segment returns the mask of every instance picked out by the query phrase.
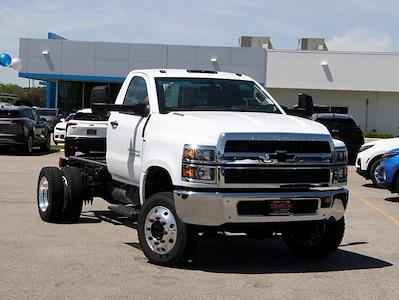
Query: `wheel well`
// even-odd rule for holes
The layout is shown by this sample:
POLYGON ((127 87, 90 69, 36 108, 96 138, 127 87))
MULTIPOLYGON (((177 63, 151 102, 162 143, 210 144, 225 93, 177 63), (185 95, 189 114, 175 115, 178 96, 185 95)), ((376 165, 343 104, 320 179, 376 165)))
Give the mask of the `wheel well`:
POLYGON ((148 169, 145 181, 145 199, 146 199, 152 195, 159 192, 173 192, 173 186, 171 178, 168 172, 168 171, 163 168, 159 167, 152 167, 148 169))
POLYGON ((368 165, 367 170, 367 174, 369 178, 366 179, 369 179, 371 175, 370 172, 371 167, 377 159, 378 160, 382 157, 382 153, 381 155, 378 155, 371 160, 368 165))

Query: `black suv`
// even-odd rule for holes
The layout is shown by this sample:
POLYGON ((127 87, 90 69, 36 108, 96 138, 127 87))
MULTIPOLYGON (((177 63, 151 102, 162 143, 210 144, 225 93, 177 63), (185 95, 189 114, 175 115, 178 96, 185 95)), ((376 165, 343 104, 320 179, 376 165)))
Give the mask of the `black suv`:
POLYGON ((0 105, 0 148, 10 149, 11 148, 18 149, 28 154, 32 152, 34 146, 40 146, 41 150, 46 151, 50 150, 50 135, 51 129, 46 120, 40 118, 38 114, 31 107, 23 106, 0 105))
POLYGON ((364 139, 362 130, 360 128, 356 123, 352 116, 348 114, 328 113, 320 113, 312 115, 312 119, 326 126, 333 138, 340 140, 344 142, 348 150, 349 158, 349 163, 354 163, 359 149, 364 143, 364 139))

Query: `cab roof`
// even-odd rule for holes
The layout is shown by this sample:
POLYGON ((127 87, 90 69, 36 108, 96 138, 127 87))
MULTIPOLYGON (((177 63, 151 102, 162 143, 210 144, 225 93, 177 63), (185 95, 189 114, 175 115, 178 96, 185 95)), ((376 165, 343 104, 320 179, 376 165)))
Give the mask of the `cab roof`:
POLYGON ((130 73, 141 73, 145 74, 149 77, 155 78, 160 77, 167 77, 190 78, 209 78, 222 79, 239 80, 254 81, 253 79, 245 75, 238 73, 223 72, 211 70, 201 70, 179 69, 140 69, 138 70, 134 70, 130 73))

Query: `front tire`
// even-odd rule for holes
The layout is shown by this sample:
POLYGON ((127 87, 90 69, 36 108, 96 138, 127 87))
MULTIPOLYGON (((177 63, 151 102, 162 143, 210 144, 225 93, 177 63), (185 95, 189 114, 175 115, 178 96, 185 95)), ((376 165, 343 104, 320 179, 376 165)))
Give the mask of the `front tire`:
POLYGON ((141 247, 145 255, 151 263, 164 266, 173 266, 177 265, 187 258, 191 251, 194 244, 196 234, 192 232, 188 225, 180 221, 176 213, 173 198, 173 194, 169 192, 161 192, 150 196, 145 202, 140 213, 138 223, 138 236, 141 247))
POLYGON ((380 164, 381 160, 382 159, 377 159, 377 160, 373 162, 370 168, 370 178, 372 181, 374 186, 378 188, 380 188, 378 184, 377 173, 376 173, 378 165, 380 164))
POLYGON ((340 220, 316 224, 308 224, 299 226, 292 230, 287 231, 283 235, 283 239, 290 250, 296 255, 307 257, 321 257, 329 255, 337 250, 343 238, 345 229, 345 221, 343 216, 340 220))
POLYGON ((64 187, 61 173, 59 169, 55 167, 46 167, 41 170, 38 181, 37 192, 37 203, 39 214, 42 220, 46 222, 59 222, 61 218, 62 214, 64 194, 64 187))

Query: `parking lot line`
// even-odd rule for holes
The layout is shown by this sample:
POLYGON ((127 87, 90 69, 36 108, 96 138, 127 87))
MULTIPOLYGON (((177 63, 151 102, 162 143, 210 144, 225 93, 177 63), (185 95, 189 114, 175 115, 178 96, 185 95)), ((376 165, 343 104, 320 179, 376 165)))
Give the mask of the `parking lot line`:
POLYGON ((379 207, 372 203, 366 198, 355 192, 351 191, 351 195, 352 194, 361 201, 368 206, 381 214, 385 217, 393 222, 398 225, 399 225, 399 219, 385 211, 379 207))

